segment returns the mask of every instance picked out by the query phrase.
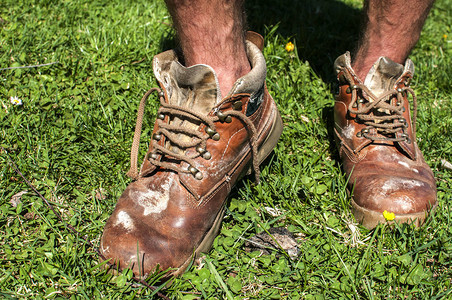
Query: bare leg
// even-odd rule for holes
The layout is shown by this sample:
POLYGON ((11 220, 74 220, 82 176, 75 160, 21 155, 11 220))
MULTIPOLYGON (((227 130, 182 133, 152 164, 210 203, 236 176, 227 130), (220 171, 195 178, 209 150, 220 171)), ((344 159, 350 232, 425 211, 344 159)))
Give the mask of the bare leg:
POLYGON ((229 91, 236 80, 250 71, 250 67, 245 48, 245 35, 244 28, 245 16, 243 10, 243 4, 244 0, 232 0, 228 1, 218 0, 165 0, 169 11, 173 19, 183 52, 186 67, 198 64, 206 64, 211 66, 216 72, 219 80, 221 93, 224 97, 229 91))
POLYGON ((403 64, 406 59, 418 40, 423 26, 434 0, 366 0, 364 7, 367 16, 366 27, 353 62, 352 66, 359 77, 363 80, 366 75, 375 61, 381 56, 385 56, 398 63, 403 64))

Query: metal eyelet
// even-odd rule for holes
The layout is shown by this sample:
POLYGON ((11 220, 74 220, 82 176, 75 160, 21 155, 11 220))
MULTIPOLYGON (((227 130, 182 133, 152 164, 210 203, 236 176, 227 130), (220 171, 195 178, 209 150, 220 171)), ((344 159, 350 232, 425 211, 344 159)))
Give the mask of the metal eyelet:
POLYGON ((162 91, 157 94, 161 97, 164 97, 164 92, 162 91))
POLYGON ((346 92, 347 94, 351 94, 351 87, 349 87, 351 86, 347 87, 346 92))
POLYGON ((201 172, 199 170, 192 166, 189 166, 188 171, 193 175, 195 179, 200 180, 204 177, 203 176, 201 172))
POLYGON ((223 112, 219 111, 216 113, 217 116, 220 120, 221 121, 223 122, 226 117, 226 116, 223 112))
POLYGON ((363 102, 364 104, 365 100, 361 98, 357 101, 362 104, 363 102))
POLYGON ((157 141, 159 141, 160 140, 162 136, 160 134, 154 133, 153 135, 153 139, 157 141))
POLYGON ((399 120, 398 121, 403 124, 405 124, 406 123, 406 119, 404 118, 399 118, 399 120))
POLYGON ((201 147, 197 147, 196 150, 198 153, 203 154, 206 152, 206 149, 205 149, 201 147))
POLYGON ((207 126, 205 130, 206 132, 213 140, 218 141, 220 139, 220 135, 215 131, 209 127, 208 128, 207 126))
POLYGON ((399 136, 403 138, 404 138, 406 143, 410 144, 411 142, 410 138, 409 138, 408 134, 404 133, 403 133, 399 136))
POLYGON ((158 158, 158 154, 154 153, 151 153, 148 157, 148 159, 152 159, 156 160, 158 158))
POLYGON ((201 147, 197 147, 199 148, 196 148, 196 151, 201 154, 202 157, 207 160, 210 160, 211 158, 212 157, 210 152, 209 152, 205 149, 201 147))
POLYGON ((212 156, 210 152, 206 151, 202 154, 202 157, 206 160, 210 160, 212 156))
POLYGON ((360 132, 359 131, 356 135, 356 137, 361 138, 362 137, 362 133, 360 132))
POLYGON ((212 129, 210 127, 206 127, 205 130, 205 131, 209 136, 213 136, 216 132, 212 129))
POLYGON ((239 100, 235 102, 232 105, 234 110, 242 110, 242 108, 243 104, 241 100, 239 100))
POLYGON ((397 92, 400 93, 404 92, 403 91, 403 89, 401 88, 397 88, 397 92))
POLYGON ((164 120, 165 116, 165 115, 160 113, 159 115, 158 113, 158 119, 163 120, 164 120))
POLYGON ((212 137, 213 140, 215 141, 219 141, 220 139, 220 135, 217 133, 215 133, 212 137))
POLYGON ((188 171, 194 175, 198 172, 198 169, 194 168, 196 167, 190 166, 189 165, 188 171))
POLYGON ((217 116, 221 122, 231 123, 232 121, 232 120, 231 116, 227 115, 220 111, 218 111, 216 115, 217 115, 217 116))

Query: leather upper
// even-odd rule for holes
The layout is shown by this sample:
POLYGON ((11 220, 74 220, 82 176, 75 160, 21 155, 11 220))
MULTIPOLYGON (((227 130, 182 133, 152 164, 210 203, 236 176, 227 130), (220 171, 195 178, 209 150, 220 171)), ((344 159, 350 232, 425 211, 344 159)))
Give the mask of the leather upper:
POLYGON ((436 204, 436 184, 432 171, 426 163, 417 145, 410 112, 409 93, 409 83, 414 73, 414 66, 409 59, 404 66, 395 63, 384 57, 380 58, 372 68, 367 76, 364 84, 356 75, 351 67, 349 54, 347 53, 337 59, 335 64, 339 83, 339 88, 334 107, 335 133, 340 156, 342 160, 344 170, 349 178, 348 186, 353 193, 354 200, 358 206, 371 211, 381 212, 385 210, 399 214, 407 214, 427 211, 436 204), (372 104, 373 99, 365 93, 372 93, 375 99, 386 93, 391 94, 382 106, 394 108, 394 112, 381 107, 371 109, 369 113, 362 118, 378 116, 375 127, 367 125, 352 112, 372 104), (378 126, 385 124, 397 131, 392 134, 379 132, 378 126), (350 107, 355 92, 358 107, 350 107), (395 114, 395 110, 402 113, 394 119, 383 120, 395 114), (398 103, 403 103, 402 107, 397 107, 398 103), (366 88, 360 89, 363 84, 366 88))

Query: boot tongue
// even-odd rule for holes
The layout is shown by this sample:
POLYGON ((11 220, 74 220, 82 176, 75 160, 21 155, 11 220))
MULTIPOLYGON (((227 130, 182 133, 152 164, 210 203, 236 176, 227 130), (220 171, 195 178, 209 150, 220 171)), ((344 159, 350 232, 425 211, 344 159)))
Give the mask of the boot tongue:
POLYGON ((175 105, 188 108, 204 115, 207 115, 217 103, 220 98, 216 75, 213 69, 206 65, 196 65, 188 68, 181 65, 179 62, 173 61, 170 66, 169 72, 169 77, 171 80, 172 92, 169 98, 169 103, 175 105))
MULTIPOLYGON (((175 51, 167 51, 155 57, 154 62, 154 73, 158 81, 163 85, 167 92, 169 104, 189 109, 199 114, 207 116, 208 114, 219 101, 220 97, 218 82, 215 72, 210 66, 204 65, 197 65, 189 67, 184 67, 178 60, 175 51)), ((200 123, 193 119, 180 116, 175 116, 169 120, 169 124, 184 127, 189 130, 197 130, 200 123)), ((184 142, 190 142, 192 137, 181 132, 177 137, 184 142)), ((167 148, 179 154, 179 148, 168 141, 167 148)))
POLYGON ((381 95, 385 92, 393 89, 396 82, 400 77, 404 71, 404 67, 399 64, 394 62, 388 58, 384 57, 380 57, 375 63, 370 70, 365 79, 364 83, 377 97, 381 95))

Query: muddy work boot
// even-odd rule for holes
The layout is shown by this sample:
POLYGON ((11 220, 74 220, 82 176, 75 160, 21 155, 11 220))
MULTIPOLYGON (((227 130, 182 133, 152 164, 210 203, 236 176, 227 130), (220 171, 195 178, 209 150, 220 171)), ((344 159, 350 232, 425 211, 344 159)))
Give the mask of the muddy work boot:
POLYGON ((349 179, 348 184, 349 191, 352 192, 352 209, 356 219, 367 228, 373 228, 379 223, 394 220, 400 222, 413 222, 417 227, 425 220, 427 213, 437 206, 435 181, 432 171, 426 163, 417 145, 415 133, 416 109, 416 98, 409 84, 414 72, 414 66, 411 60, 407 60, 404 66, 396 63, 385 57, 380 57, 370 70, 363 83, 356 75, 351 67, 350 56, 348 52, 336 60, 335 65, 339 86, 334 108, 335 128, 335 135, 343 167, 349 179), (413 98, 413 123, 411 118, 409 98, 413 98))
POLYGON ((226 198, 235 184, 243 175, 252 170, 259 178, 259 165, 270 153, 275 146, 282 132, 282 122, 275 103, 265 87, 266 65, 263 55, 256 45, 247 40, 247 53, 252 69, 248 74, 238 79, 228 95, 221 97, 216 74, 210 66, 204 65, 185 67, 179 62, 177 53, 172 50, 157 55, 153 61, 153 70, 161 89, 154 89, 144 96, 140 105, 131 157, 132 165, 129 175, 135 178, 123 193, 105 227, 101 241, 101 251, 104 257, 121 268, 131 268, 137 276, 152 273, 157 267, 161 270, 172 268, 171 275, 177 275, 184 271, 196 255, 209 250, 219 230, 225 208, 226 198), (161 104, 154 127, 152 140, 139 172, 135 169, 145 100, 153 90, 157 91, 161 104))

